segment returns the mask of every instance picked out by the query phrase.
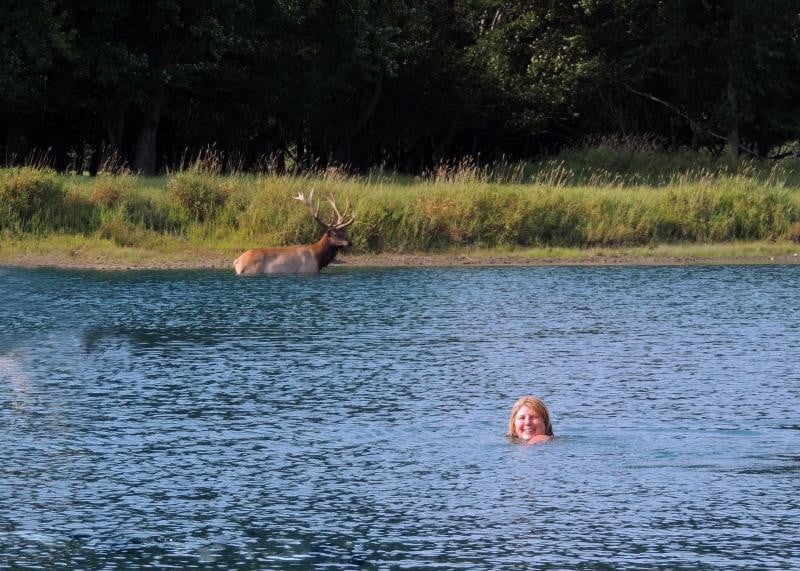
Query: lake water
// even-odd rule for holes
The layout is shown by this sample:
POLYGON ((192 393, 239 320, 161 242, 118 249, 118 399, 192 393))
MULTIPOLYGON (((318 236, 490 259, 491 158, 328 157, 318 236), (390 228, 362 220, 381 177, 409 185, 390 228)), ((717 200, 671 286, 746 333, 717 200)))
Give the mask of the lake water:
POLYGON ((216 271, 108 272, 0 269, 0 569, 130 569, 173 568, 262 569, 792 568, 800 567, 800 266, 683 267, 332 269, 316 277, 240 277, 216 271), (541 396, 549 405, 557 438, 541 446, 515 445, 504 439, 511 403, 527 392, 541 396))

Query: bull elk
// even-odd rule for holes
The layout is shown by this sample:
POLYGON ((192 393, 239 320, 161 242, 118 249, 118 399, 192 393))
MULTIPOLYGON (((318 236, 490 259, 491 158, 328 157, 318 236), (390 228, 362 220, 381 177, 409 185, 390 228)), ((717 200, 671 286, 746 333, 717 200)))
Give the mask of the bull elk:
POLYGON ((322 236, 315 244, 269 248, 259 248, 247 250, 233 262, 236 274, 317 273, 334 259, 340 249, 350 245, 350 241, 343 230, 355 221, 355 215, 345 222, 349 204, 344 213, 340 213, 334 199, 329 196, 328 201, 337 218, 336 222, 326 223, 319 216, 319 203, 313 204, 313 189, 307 198, 301 191, 294 199, 301 201, 324 231, 322 236))

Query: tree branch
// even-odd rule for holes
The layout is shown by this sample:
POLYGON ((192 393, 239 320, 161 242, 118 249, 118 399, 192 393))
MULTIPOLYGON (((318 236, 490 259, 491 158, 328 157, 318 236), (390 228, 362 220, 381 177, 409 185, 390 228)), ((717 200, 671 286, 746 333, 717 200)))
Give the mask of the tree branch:
MULTIPOLYGON (((719 140, 727 142, 728 138, 715 132, 698 121, 674 105, 666 101, 651 94, 640 91, 623 82, 618 82, 619 84, 632 93, 660 104, 684 119, 695 129, 719 140)), ((739 149, 754 157, 758 155, 755 152, 741 145, 738 145, 739 149)))

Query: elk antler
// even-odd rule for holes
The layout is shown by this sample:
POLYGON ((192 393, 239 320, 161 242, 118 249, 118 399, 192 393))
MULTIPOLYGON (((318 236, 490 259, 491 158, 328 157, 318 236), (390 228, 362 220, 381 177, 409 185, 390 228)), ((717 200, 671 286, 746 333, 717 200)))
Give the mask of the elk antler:
POLYGON ((327 228, 330 226, 320 219, 318 215, 319 209, 319 202, 317 202, 316 207, 313 203, 314 188, 310 192, 308 199, 305 197, 303 192, 298 192, 298 195, 294 199, 302 202, 309 211, 315 220, 323 227, 327 228))
POLYGON ((337 218, 336 222, 329 224, 320 219, 318 215, 319 211, 319 201, 315 205, 313 201, 314 189, 312 189, 307 197, 300 191, 297 196, 293 198, 303 203, 318 223, 326 229, 334 229, 339 230, 345 228, 354 222, 355 216, 346 222, 344 221, 350 207, 349 201, 345 209, 344 214, 340 213, 336 204, 335 199, 331 196, 328 197, 327 201, 331 206, 337 218))
POLYGON ((354 214, 348 222, 344 222, 345 217, 347 213, 350 208, 350 203, 349 200, 345 208, 344 214, 341 214, 338 209, 335 200, 332 196, 329 196, 327 200, 337 217, 337 221, 330 226, 338 230, 345 228, 353 223, 355 219, 355 215, 354 214))

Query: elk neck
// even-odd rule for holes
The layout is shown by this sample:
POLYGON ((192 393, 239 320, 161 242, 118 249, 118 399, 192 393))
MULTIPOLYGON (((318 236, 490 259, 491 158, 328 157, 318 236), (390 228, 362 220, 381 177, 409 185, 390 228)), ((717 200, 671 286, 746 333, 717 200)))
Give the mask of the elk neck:
POLYGON ((318 241, 312 245, 312 248, 320 270, 330 264, 330 263, 342 247, 334 245, 332 240, 326 232, 318 241))

